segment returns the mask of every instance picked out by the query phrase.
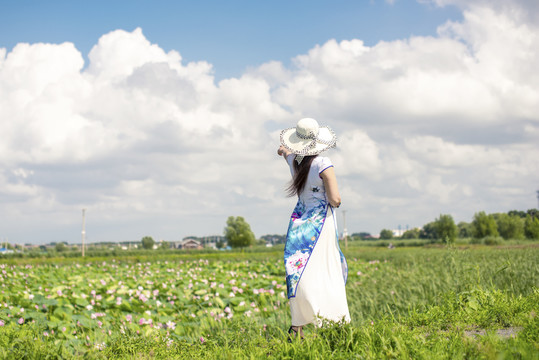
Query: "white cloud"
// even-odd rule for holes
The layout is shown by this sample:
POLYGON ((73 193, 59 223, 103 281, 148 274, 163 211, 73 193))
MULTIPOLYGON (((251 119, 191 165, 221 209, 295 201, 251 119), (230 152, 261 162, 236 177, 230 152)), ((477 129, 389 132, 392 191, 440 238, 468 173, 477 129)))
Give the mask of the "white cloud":
POLYGON ((539 64, 539 29, 516 12, 503 11, 503 5, 489 7, 479 0, 470 7, 453 1, 464 9, 464 21, 441 24, 437 37, 414 37, 367 46, 360 40, 328 41, 295 58, 290 69, 275 61, 250 69, 241 77, 214 82, 212 65, 206 62, 183 63, 179 51, 166 51, 148 41, 139 28, 131 32, 119 30, 103 35, 91 51, 86 69, 80 52, 71 44, 19 44, 9 52, 0 48, 0 147, 0 215, 7 221, 9 238, 22 241, 78 240, 81 208, 86 207, 90 240, 135 240, 147 234, 171 240, 188 235, 220 234, 228 215, 244 215, 257 234, 284 233, 294 200, 283 197, 289 170, 276 156, 279 128, 292 126, 300 117, 311 116, 332 127, 339 135, 338 149, 329 153, 335 165, 344 202, 349 213, 348 231, 373 231, 401 225, 420 226, 442 213, 452 213, 456 219, 469 221, 476 210, 503 211, 535 207, 539 151, 536 139, 539 132, 539 80, 535 70, 539 64))

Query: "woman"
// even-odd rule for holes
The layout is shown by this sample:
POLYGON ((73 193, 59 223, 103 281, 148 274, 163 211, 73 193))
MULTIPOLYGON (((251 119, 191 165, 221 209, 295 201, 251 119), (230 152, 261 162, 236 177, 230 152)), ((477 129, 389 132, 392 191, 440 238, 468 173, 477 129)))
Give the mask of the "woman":
POLYGON ((292 324, 288 332, 303 336, 302 326, 311 323, 321 326, 321 319, 336 321, 350 321, 345 288, 347 273, 346 261, 338 245, 335 208, 339 207, 341 202, 334 170, 329 158, 317 155, 328 149, 336 146, 336 136, 329 127, 320 127, 315 119, 306 118, 299 120, 296 127, 283 130, 280 136, 281 145, 277 153, 284 157, 288 164, 293 178, 288 190, 290 196, 298 195, 298 201, 290 220, 284 254, 288 296, 291 310, 292 324))

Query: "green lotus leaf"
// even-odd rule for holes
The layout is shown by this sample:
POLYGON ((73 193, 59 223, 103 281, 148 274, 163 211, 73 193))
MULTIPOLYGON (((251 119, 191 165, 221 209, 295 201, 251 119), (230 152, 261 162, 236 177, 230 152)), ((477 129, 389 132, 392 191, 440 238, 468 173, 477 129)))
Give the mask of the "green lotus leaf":
POLYGON ((226 307, 224 302, 221 298, 217 297, 213 299, 214 302, 222 308, 226 307))
POLYGON ((53 298, 49 298, 51 299, 44 299, 42 303, 43 304, 47 306, 54 306, 58 305, 58 301, 55 299, 53 298))
POLYGON ((238 306, 242 301, 244 302, 248 301, 243 297, 234 297, 229 299, 230 303, 234 306, 238 306))
POLYGON ((77 324, 78 321, 83 327, 87 328, 91 327, 91 325, 92 323, 90 319, 84 316, 80 315, 74 315, 71 317, 74 324, 77 324))
POLYGON ((120 310, 130 312, 132 311, 132 307, 130 302, 124 301, 122 301, 122 304, 120 306, 120 310))
POLYGON ((195 291, 195 295, 198 295, 199 296, 207 294, 207 290, 205 289, 202 289, 195 291))
POLYGON ((86 307, 89 303, 88 300, 81 297, 75 300, 75 304, 82 307, 86 307))

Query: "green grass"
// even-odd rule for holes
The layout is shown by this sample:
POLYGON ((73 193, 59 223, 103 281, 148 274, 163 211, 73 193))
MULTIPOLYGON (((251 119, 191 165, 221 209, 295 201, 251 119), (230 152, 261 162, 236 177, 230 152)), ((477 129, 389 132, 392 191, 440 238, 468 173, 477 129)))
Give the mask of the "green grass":
POLYGON ((69 259, 53 264, 32 259, 3 267, 0 317, 6 324, 0 328, 0 358, 41 358, 151 359, 241 359, 245 358, 312 359, 382 359, 387 358, 420 359, 537 359, 539 352, 539 247, 531 245, 507 247, 466 246, 462 247, 406 248, 363 247, 353 242, 345 253, 350 267, 347 293, 352 319, 352 324, 329 324, 319 329, 307 327, 305 340, 288 343, 285 331, 289 325, 289 311, 285 300, 278 296, 279 288, 271 285, 273 281, 283 282, 282 249, 262 252, 200 254, 204 261, 195 260, 198 254, 176 254, 171 257, 153 256, 110 259, 69 259), (178 300, 172 307, 156 306, 154 299, 143 303, 133 299, 129 309, 114 305, 116 293, 110 302, 104 297, 93 311, 105 311, 101 326, 86 317, 84 306, 68 304, 79 297, 46 295, 41 301, 47 303, 47 310, 30 315, 28 310, 22 315, 17 307, 31 308, 27 293, 38 294, 40 286, 64 286, 64 293, 88 292, 90 288, 98 292, 115 288, 118 279, 133 290, 138 286, 160 288, 158 300, 176 293, 178 300), (177 324, 174 330, 124 321, 126 314, 152 317, 155 323, 172 318, 177 324), (204 277, 225 284, 219 295, 205 291, 204 277), (218 312, 225 306, 232 308, 235 315, 232 319, 217 319, 209 315, 208 309, 218 312), (275 288, 276 294, 253 295, 252 289, 275 288), (514 336, 506 338, 497 335, 498 329, 513 329, 514 336), (246 291, 231 298, 227 295, 236 284, 246 291), (251 303, 261 310, 247 317, 251 303), (77 271, 83 271, 84 277, 80 282, 74 281, 77 271), (176 289, 158 287, 161 283, 176 284, 176 289), (16 320, 20 316, 27 316, 25 325, 19 325, 16 320), (202 296, 211 295, 208 301, 196 298, 197 291, 202 296), (189 290, 185 283, 194 277, 193 288, 189 290), (65 324, 69 329, 69 336, 60 330, 65 324), (226 283, 227 279, 237 279, 235 285, 226 283), (215 306, 219 296, 224 306, 215 306), (481 329, 481 336, 469 334, 481 329), (78 318, 82 325, 71 324, 78 318), (100 279, 108 283, 100 287, 100 279), (180 294, 187 295, 180 302, 180 294))

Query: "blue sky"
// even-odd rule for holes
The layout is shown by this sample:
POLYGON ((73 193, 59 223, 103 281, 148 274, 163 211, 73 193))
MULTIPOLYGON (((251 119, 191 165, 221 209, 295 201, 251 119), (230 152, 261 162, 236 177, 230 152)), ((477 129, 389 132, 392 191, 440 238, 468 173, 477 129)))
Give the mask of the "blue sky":
POLYGON ((133 30, 140 26, 146 37, 167 51, 173 49, 177 50, 186 61, 205 60, 214 65, 216 78, 237 77, 248 67, 257 66, 272 59, 286 63, 293 57, 329 40, 360 39, 370 46, 379 42, 406 38, 412 35, 423 36, 436 35, 436 27, 448 20, 460 20, 462 16, 458 8, 452 5, 441 7, 410 0, 403 0, 392 3, 385 1, 282 1, 138 1, 9 1, 1 0, 0 7, 2 18, 0 25, 0 46, 10 49, 19 42, 35 43, 39 42, 52 43, 73 42, 85 57, 102 35, 116 29, 133 30))
POLYGON ((244 216, 257 236, 285 233, 295 199, 286 198, 284 190, 290 175, 285 163, 276 156, 280 129, 291 127, 302 117, 311 117, 332 128, 338 136, 337 148, 327 153, 335 166, 349 233, 364 231, 378 234, 380 230, 422 226, 442 214, 451 214, 456 222, 470 222, 477 211, 492 213, 537 207, 539 139, 539 2, 533 0, 252 1, 0 1, 0 221, 0 238, 16 243, 44 243, 52 241, 80 242, 81 210, 85 207, 87 241, 136 241, 148 235, 158 240, 179 240, 188 235, 221 235, 228 216, 244 216))

